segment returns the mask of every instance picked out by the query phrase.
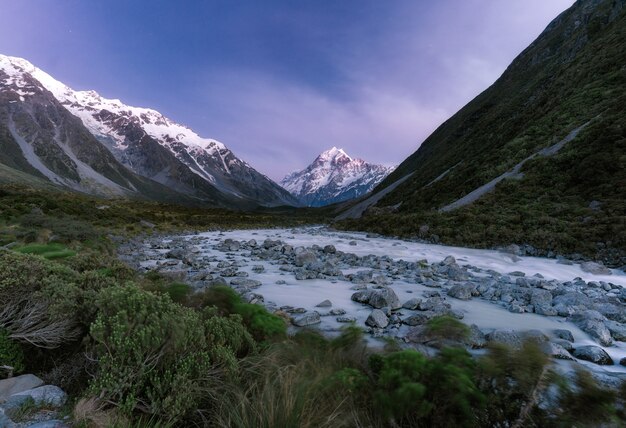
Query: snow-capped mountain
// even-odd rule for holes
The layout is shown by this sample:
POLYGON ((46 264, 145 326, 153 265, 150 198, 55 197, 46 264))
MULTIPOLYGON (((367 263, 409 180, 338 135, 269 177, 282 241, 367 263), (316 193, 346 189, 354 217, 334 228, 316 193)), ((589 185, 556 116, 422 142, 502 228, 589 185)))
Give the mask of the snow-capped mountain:
POLYGON ((319 155, 309 166, 302 170, 291 173, 281 180, 281 185, 299 199, 303 205, 312 206, 322 206, 358 197, 370 191, 388 175, 395 167, 371 164, 361 159, 353 159, 346 154, 344 150, 334 147, 319 155))
POLYGON ((34 94, 33 87, 39 86, 49 92, 55 100, 80 120, 90 133, 111 152, 117 161, 138 175, 151 179, 177 192, 204 199, 216 189, 231 198, 256 202, 263 205, 297 204, 296 200, 285 190, 238 158, 224 145, 216 140, 203 138, 190 129, 169 119, 153 109, 128 106, 117 99, 104 98, 94 91, 76 91, 53 78, 24 59, 0 55, 0 71, 6 76, 4 81, 0 80, 0 86, 3 91, 11 90, 18 98, 13 102, 23 103, 34 94))

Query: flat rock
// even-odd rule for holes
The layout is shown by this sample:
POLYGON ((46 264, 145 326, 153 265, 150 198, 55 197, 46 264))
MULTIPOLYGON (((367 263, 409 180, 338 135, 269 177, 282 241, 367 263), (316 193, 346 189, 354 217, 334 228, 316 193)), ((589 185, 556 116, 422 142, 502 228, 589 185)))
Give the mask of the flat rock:
POLYGON ((412 298, 405 302, 402 306, 402 308, 410 310, 416 310, 421 302, 423 300, 419 298, 412 298))
POLYGON ((593 262, 584 262, 580 264, 582 271, 597 275, 611 275, 612 273, 610 269, 599 263, 593 262))
POLYGON ((0 402, 5 400, 12 395, 38 387, 44 384, 43 380, 31 374, 26 374, 24 375, 18 376, 7 379, 0 380, 0 402))
POLYGON ((308 312, 301 315, 291 318, 294 325, 301 327, 317 324, 321 322, 321 318, 318 312, 308 312))
POLYGON ((516 331, 508 329, 497 329, 485 335, 488 342, 494 342, 503 344, 511 347, 517 349, 521 348, 522 342, 522 337, 520 333, 516 331))
POLYGON ((67 401, 67 394, 59 387, 52 385, 46 385, 20 392, 11 396, 7 402, 17 397, 29 397, 34 401, 35 405, 43 405, 57 407, 61 407, 67 401))

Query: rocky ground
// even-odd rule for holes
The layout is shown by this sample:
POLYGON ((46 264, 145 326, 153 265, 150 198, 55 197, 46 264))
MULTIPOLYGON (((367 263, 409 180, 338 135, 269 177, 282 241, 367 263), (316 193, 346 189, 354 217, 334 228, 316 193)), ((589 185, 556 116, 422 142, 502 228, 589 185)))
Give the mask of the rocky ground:
MULTIPOLYGON (((626 373, 619 365, 626 366, 626 289, 623 285, 602 280, 593 281, 577 278, 567 281, 548 279, 539 273, 531 275, 522 271, 499 272, 459 262, 452 255, 433 262, 425 260, 407 261, 382 254, 357 255, 348 251, 340 251, 317 229, 290 231, 319 237, 319 245, 297 245, 300 241, 285 230, 284 239, 269 239, 260 231, 247 233, 245 239, 234 239, 219 233, 172 237, 156 237, 128 242, 120 247, 120 257, 138 269, 154 270, 183 279, 200 289, 215 283, 232 286, 248 302, 266 305, 269 310, 288 317, 295 328, 317 325, 330 333, 342 324, 354 322, 374 337, 393 337, 407 346, 434 348, 444 345, 428 334, 424 323, 436 316, 449 315, 462 320, 477 306, 482 311, 486 302, 496 305, 500 314, 528 314, 527 318, 516 318, 515 326, 503 321, 499 327, 471 324, 471 337, 464 344, 471 349, 481 349, 491 340, 519 347, 526 337, 537 341, 556 359, 578 361, 598 372, 620 377, 626 373), (322 283, 329 287, 314 294, 318 300, 313 306, 310 292, 304 303, 298 304, 298 294, 305 294, 307 285, 322 283), (289 298, 271 302, 265 294, 276 296, 277 287, 289 288, 289 298), (339 301, 339 292, 348 293, 351 302, 339 301)), ((346 249, 363 245, 363 235, 335 235, 334 239, 346 249)), ((586 263, 580 266, 583 271, 607 277, 611 271, 596 263, 586 263)), ((572 264, 565 259, 560 264, 572 264)))
POLYGON ((0 380, 0 428, 20 428, 24 427, 37 428, 63 428, 69 426, 65 423, 68 418, 61 415, 60 410, 67 400, 67 395, 59 387, 52 385, 45 385, 41 379, 31 374, 27 374, 0 380))

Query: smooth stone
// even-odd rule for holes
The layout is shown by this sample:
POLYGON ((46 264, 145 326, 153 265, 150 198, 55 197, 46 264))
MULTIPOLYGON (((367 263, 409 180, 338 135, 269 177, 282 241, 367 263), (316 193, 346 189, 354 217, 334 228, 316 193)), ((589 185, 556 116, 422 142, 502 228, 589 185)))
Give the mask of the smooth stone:
POLYGON ((332 306, 332 302, 329 300, 327 299, 323 301, 316 305, 316 307, 330 307, 332 306))
POLYGON ((48 405, 56 407, 60 407, 67 401, 67 394, 59 387, 52 385, 46 385, 20 392, 11 396, 8 401, 16 397, 29 397, 34 401, 35 405, 48 405))
POLYGON ((589 361, 599 365, 613 365, 613 361, 606 351, 600 347, 591 345, 583 346, 575 349, 573 353, 574 356, 579 359, 589 361))
POLYGON ((302 327, 317 324, 321 322, 321 318, 318 312, 309 312, 293 318, 292 319, 293 324, 299 327, 302 327))
POLYGON ((31 374, 26 374, 24 375, 18 376, 6 379, 0 380, 0 402, 5 400, 12 395, 38 387, 44 384, 43 380, 31 374))

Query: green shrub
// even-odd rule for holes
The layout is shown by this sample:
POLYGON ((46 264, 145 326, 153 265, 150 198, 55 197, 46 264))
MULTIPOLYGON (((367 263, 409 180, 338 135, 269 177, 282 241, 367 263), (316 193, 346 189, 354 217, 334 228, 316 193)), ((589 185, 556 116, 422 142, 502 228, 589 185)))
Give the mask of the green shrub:
POLYGON ((371 359, 373 369, 376 374, 374 398, 375 409, 386 418, 401 426, 412 426, 422 424, 426 426, 444 426, 450 424, 454 426, 476 426, 477 420, 476 415, 484 404, 484 398, 474 382, 476 372, 472 357, 465 350, 456 348, 443 349, 437 357, 429 358, 413 350, 405 350, 392 353, 386 356, 371 359))
MULTIPOLYGON (((25 368, 24 363, 24 356, 20 345, 11 339, 7 331, 0 328, 0 366, 4 365, 13 368, 13 374, 18 374, 24 371, 25 368)), ((0 376, 4 373, 0 372, 0 376)))
POLYGON ((278 339, 286 337, 286 322, 281 318, 268 312, 263 306, 245 303, 237 293, 229 287, 223 286, 213 286, 194 297, 193 305, 204 306, 214 306, 223 314, 240 314, 244 323, 256 341, 261 342, 269 340, 278 339))
POLYGON ((203 323, 198 313, 173 303, 167 296, 153 294, 132 286, 123 287, 117 286, 102 290, 97 301, 98 315, 91 327, 91 334, 95 341, 94 351, 99 361, 99 370, 91 385, 92 393, 119 407, 122 412, 129 415, 136 411, 161 416, 165 420, 176 421, 196 407, 210 378, 209 371, 211 364, 203 323))
POLYGON ((76 252, 67 248, 63 245, 58 243, 51 243, 49 244, 31 244, 16 248, 15 247, 15 251, 25 254, 39 255, 49 260, 65 258, 75 256, 76 252))

